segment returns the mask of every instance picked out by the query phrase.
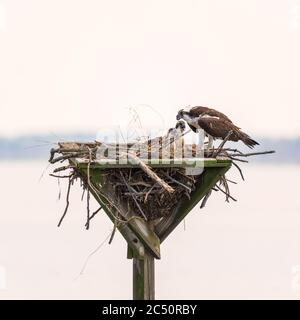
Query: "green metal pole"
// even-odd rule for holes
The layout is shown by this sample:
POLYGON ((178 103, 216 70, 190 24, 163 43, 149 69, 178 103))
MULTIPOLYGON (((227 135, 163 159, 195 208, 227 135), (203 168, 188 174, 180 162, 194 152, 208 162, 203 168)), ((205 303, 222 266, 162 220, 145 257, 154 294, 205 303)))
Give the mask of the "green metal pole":
POLYGON ((146 251, 143 258, 133 258, 133 300, 155 300, 155 274, 154 270, 155 264, 154 257, 146 251))

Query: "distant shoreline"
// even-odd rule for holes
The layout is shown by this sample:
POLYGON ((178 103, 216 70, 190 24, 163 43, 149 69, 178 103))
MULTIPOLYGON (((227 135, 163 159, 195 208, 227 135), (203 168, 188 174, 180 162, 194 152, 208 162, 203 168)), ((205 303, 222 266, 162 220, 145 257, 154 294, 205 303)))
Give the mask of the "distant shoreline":
MULTIPOLYGON (((64 134, 56 135, 60 137, 58 139, 52 135, 27 135, 11 138, 0 137, 0 160, 42 160, 48 158, 50 149, 56 145, 56 139, 74 141, 91 141, 95 140, 95 134, 90 134, 74 133, 72 134, 64 134)), ((276 154, 254 157, 256 158, 251 158, 251 162, 282 163, 300 163, 300 138, 290 139, 264 138, 254 137, 261 143, 254 151, 276 150, 276 154)), ((227 145, 243 151, 249 150, 241 144, 232 143, 227 145)), ((219 144, 216 141, 216 146, 219 144)))

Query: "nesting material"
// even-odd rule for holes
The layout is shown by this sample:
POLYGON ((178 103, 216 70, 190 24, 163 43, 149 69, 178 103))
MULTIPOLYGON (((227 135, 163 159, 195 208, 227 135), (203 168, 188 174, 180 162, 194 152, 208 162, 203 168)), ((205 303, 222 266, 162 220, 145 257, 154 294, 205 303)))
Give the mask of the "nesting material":
MULTIPOLYGON (((53 164, 62 163, 60 167, 54 169, 52 176, 59 178, 67 178, 69 182, 67 196, 67 205, 59 224, 60 225, 66 214, 69 204, 69 195, 71 187, 75 180, 79 179, 82 187, 88 193, 87 216, 86 228, 88 228, 91 220, 99 210, 90 215, 89 202, 89 192, 103 196, 105 200, 104 205, 117 212, 115 219, 118 222, 127 222, 127 214, 118 214, 124 211, 124 202, 128 212, 133 212, 137 217, 149 221, 168 217, 174 210, 179 200, 185 197, 189 199, 197 184, 201 179, 201 175, 188 175, 183 167, 173 167, 169 166, 156 168, 149 166, 145 160, 150 159, 154 151, 159 161, 164 158, 164 150, 168 148, 170 158, 175 159, 178 152, 178 144, 174 143, 169 146, 165 144, 162 138, 157 138, 153 144, 153 141, 135 145, 108 145, 97 141, 88 143, 70 142, 58 143, 58 148, 51 150, 49 162, 53 164), (122 168, 108 166, 101 168, 102 184, 95 189, 90 182, 90 168, 102 158, 117 161, 128 159, 135 165, 122 168), (87 164, 87 176, 83 176, 78 166, 78 162, 87 164), (106 184, 110 186, 110 194, 104 193, 101 187, 106 184), (117 206, 122 202, 122 211, 117 206), (61 172, 68 172, 67 174, 61 172)), ((243 173, 235 161, 248 162, 243 158, 253 155, 273 153, 273 151, 245 154, 237 150, 224 148, 225 140, 218 149, 203 149, 203 158, 223 158, 230 159, 243 178, 243 173)), ((228 183, 234 183, 223 175, 213 189, 204 197, 201 208, 204 207, 212 191, 219 191, 225 194, 226 201, 232 200, 237 201, 230 194, 228 183)), ((191 145, 181 152, 182 156, 187 149, 191 157, 197 157, 196 145, 191 145)))
POLYGON ((126 202, 129 208, 139 216, 148 220, 153 220, 168 216, 172 213, 178 202, 182 197, 190 198, 190 195, 195 188, 195 184, 199 178, 199 176, 187 176, 184 169, 175 168, 161 169, 152 169, 156 175, 166 182, 173 190, 173 192, 167 191, 151 178, 140 168, 134 168, 130 169, 112 169, 103 171, 106 183, 112 184, 118 199, 120 198, 126 202))

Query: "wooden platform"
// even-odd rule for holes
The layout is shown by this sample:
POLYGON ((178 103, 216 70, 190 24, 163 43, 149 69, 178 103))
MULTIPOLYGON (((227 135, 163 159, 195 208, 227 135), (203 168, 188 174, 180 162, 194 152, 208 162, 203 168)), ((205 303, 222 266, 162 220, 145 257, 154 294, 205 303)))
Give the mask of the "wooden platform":
MULTIPOLYGON (((230 169, 232 162, 230 159, 222 157, 212 158, 199 158, 195 157, 191 158, 175 159, 151 159, 151 160, 140 158, 136 161, 129 160, 125 157, 119 160, 106 158, 97 159, 96 155, 99 144, 73 143, 61 143, 61 159, 69 161, 71 165, 76 171, 87 186, 90 192, 103 209, 127 242, 128 246, 127 258, 133 259, 133 299, 155 299, 154 280, 154 261, 161 258, 160 249, 161 244, 183 220, 187 215, 211 190, 223 175, 230 169), (169 216, 162 217, 156 221, 147 221, 138 216, 133 210, 129 208, 125 201, 117 197, 114 187, 106 181, 105 174, 109 169, 127 169, 141 167, 141 162, 154 169, 183 168, 189 169, 196 168, 201 168, 196 181, 195 188, 190 194, 190 198, 182 197, 177 200, 175 208, 169 216), (112 201, 118 204, 118 208, 114 205, 112 205, 112 201), (115 217, 120 217, 121 224, 115 217)), ((158 206, 156 210, 161 210, 158 206)))
MULTIPOLYGON (((184 168, 199 167, 201 166, 206 168, 213 167, 226 167, 231 165, 231 160, 224 157, 218 158, 196 158, 174 159, 150 159, 152 160, 144 159, 139 159, 150 167, 157 168, 166 168, 171 167, 184 168)), ((131 168, 138 167, 138 164, 131 162, 123 163, 118 161, 114 159, 104 159, 102 160, 95 160, 90 163, 90 167, 95 168, 100 168, 104 169, 109 168, 131 168)), ((83 168, 87 166, 90 161, 87 159, 83 159, 77 158, 76 162, 78 166, 83 168)))

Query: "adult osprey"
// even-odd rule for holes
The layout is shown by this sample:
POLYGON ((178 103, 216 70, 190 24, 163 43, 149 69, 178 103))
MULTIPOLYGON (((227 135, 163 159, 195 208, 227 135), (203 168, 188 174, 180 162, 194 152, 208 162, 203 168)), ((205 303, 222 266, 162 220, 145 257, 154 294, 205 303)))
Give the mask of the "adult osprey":
MULTIPOLYGON (((195 106, 188 110, 183 109, 179 110, 179 111, 176 118, 178 120, 182 119, 186 120, 190 128, 196 133, 197 127, 192 124, 192 120, 200 117, 206 117, 208 116, 213 117, 218 119, 222 119, 231 123, 233 122, 224 114, 214 109, 206 107, 200 106, 195 106)), ((235 127, 239 129, 241 128, 237 127, 235 127)))
POLYGON ((195 107, 188 111, 180 110, 177 115, 177 120, 184 119, 195 133, 199 129, 203 129, 209 138, 209 147, 211 147, 213 139, 225 139, 225 138, 231 130, 232 132, 228 140, 233 141, 241 141, 250 148, 252 148, 259 143, 249 137, 246 133, 242 132, 240 128, 234 125, 228 117, 222 113, 216 110, 204 107, 195 107), (198 109, 198 111, 194 111, 198 108, 206 108, 204 109, 198 109))

